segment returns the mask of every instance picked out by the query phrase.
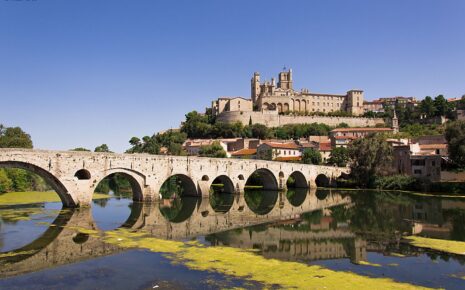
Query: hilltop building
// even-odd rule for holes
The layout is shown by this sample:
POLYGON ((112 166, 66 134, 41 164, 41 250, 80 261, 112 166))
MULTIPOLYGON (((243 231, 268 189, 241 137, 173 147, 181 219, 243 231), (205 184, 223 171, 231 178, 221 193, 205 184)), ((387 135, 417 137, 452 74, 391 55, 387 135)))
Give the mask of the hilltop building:
POLYGON ((292 69, 289 70, 280 72, 278 82, 273 78, 269 81, 261 82, 259 73, 255 72, 251 80, 251 99, 247 99, 240 97, 221 97, 212 103, 213 114, 218 115, 225 111, 258 111, 277 111, 278 113, 295 112, 321 112, 325 113, 342 111, 358 116, 363 114, 363 90, 351 90, 343 95, 311 92, 307 89, 295 90, 293 86, 292 69))

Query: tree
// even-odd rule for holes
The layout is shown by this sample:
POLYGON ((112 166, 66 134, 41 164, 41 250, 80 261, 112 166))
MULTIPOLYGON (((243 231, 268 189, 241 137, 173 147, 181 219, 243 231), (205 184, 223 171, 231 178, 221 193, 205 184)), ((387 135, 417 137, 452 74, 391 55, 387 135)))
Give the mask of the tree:
POLYGON ((0 124, 0 148, 33 148, 33 144, 30 135, 26 133, 19 127, 6 127, 0 124))
POLYGON ((445 137, 448 143, 448 147, 449 155, 453 162, 458 166, 465 169, 465 121, 456 121, 449 124, 446 128, 445 137))
POLYGON ((251 126, 251 134, 253 138, 263 139, 267 139, 270 133, 269 128, 262 124, 254 124, 251 126))
POLYGON ((425 99, 422 100, 420 104, 420 111, 428 118, 430 118, 436 116, 436 111, 435 104, 433 100, 430 96, 426 96, 425 99))
POLYGON ((89 152, 92 151, 86 148, 80 147, 76 147, 78 148, 70 149, 70 151, 80 151, 85 152, 89 152))
POLYGON ((199 151, 199 156, 206 157, 223 158, 227 157, 227 155, 220 143, 221 142, 215 141, 210 145, 205 146, 201 146, 200 150, 199 151))
POLYGON ((439 95, 434 99, 435 115, 438 116, 446 116, 447 112, 448 113, 450 106, 446 99, 445 99, 443 95, 439 95))
POLYGON ((347 165, 347 163, 349 160, 349 156, 348 149, 343 147, 339 147, 335 148, 331 151, 329 161, 328 159, 328 164, 335 164, 342 167, 347 165))
POLYGON ((257 150, 257 159, 264 160, 269 160, 269 161, 273 160, 273 150, 270 148, 268 148, 264 150, 257 150))
POLYGON ((314 164, 316 165, 321 164, 322 160, 322 159, 321 155, 319 151, 313 148, 307 148, 303 151, 302 156, 302 163, 307 164, 314 164))
POLYGON ((1 168, 0 169, 0 193, 3 193, 8 192, 12 190, 13 183, 11 179, 9 177, 5 169, 1 168))
POLYGON ((111 153, 107 144, 103 144, 101 145, 96 147, 94 151, 95 152, 107 152, 111 153))
POLYGON ((354 179, 362 186, 366 187, 372 186, 376 176, 385 176, 389 174, 392 169, 392 161, 393 149, 386 141, 383 135, 375 134, 366 137, 354 140, 349 146, 348 151, 351 161, 351 173, 354 179))

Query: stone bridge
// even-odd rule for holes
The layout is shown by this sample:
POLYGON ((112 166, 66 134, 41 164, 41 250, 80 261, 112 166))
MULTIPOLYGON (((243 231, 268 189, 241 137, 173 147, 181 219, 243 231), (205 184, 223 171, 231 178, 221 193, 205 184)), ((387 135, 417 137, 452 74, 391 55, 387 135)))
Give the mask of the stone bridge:
MULTIPOLYGON (((317 196, 315 188, 306 191, 298 204, 290 202, 283 192, 278 193, 268 212, 263 214, 257 214, 246 205, 244 195, 236 195, 230 210, 226 213, 216 212, 211 206, 208 197, 199 198, 194 209, 185 221, 173 222, 168 220, 161 214, 159 202, 147 203, 135 203, 132 208, 130 216, 122 226, 136 232, 143 232, 154 238, 174 240, 187 240, 194 237, 203 236, 249 226, 276 221, 287 221, 299 218, 302 213, 330 208, 339 205, 347 205, 351 203, 350 198, 328 192, 326 196, 317 196)), ((84 234, 85 230, 100 230, 92 217, 92 210, 88 207, 66 210, 58 216, 50 227, 36 240, 18 249, 5 253, 0 254, 0 277, 8 277, 42 270, 52 267, 78 262, 127 250, 106 243, 99 237, 84 234)), ((350 234, 342 233, 343 236, 351 239, 355 238, 350 234)))
POLYGON ((265 190, 286 190, 286 182, 291 175, 294 179, 297 187, 306 188, 314 188, 318 185, 326 186, 344 173, 349 173, 348 168, 287 163, 270 161, 178 156, 170 156, 139 154, 122 154, 67 151, 48 151, 21 149, 0 149, 0 167, 22 168, 34 172, 46 180, 58 194, 66 207, 75 207, 81 205, 90 205, 93 193, 99 182, 109 175, 117 173, 124 175, 131 183, 134 200, 158 200, 161 186, 170 176, 176 176, 180 178, 188 192, 204 197, 209 195, 211 185, 213 181, 218 180, 225 185, 225 189, 231 193, 243 193, 248 178, 255 172, 259 173, 265 190))

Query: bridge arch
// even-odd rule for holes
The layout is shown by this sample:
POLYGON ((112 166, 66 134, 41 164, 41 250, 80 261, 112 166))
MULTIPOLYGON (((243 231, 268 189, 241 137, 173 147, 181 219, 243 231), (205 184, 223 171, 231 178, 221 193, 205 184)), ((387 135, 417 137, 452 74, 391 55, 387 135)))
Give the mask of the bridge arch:
POLYGON ((260 168, 256 170, 251 174, 250 174, 246 182, 246 186, 256 185, 258 185, 253 183, 261 183, 261 186, 262 184, 264 190, 277 190, 279 189, 278 184, 278 182, 273 172, 268 169, 264 168, 260 168))
POLYGON ((174 193, 173 189, 174 190, 178 190, 177 194, 184 196, 198 196, 200 195, 193 180, 188 176, 184 174, 173 174, 166 179, 161 186, 159 192, 162 196, 170 192, 174 193))
POLYGON ((293 171, 289 176, 286 183, 287 187, 296 188, 308 188, 308 182, 306 178, 302 172, 298 171, 293 171))
POLYGON ((331 183, 331 181, 329 177, 328 177, 324 174, 320 174, 316 176, 315 182, 317 186, 318 187, 329 187, 331 183))
POLYGON ((91 175, 89 171, 85 169, 81 169, 77 171, 76 172, 73 176, 79 180, 87 180, 91 179, 91 175))
POLYGON ((77 204, 69 193, 68 189, 64 186, 62 182, 50 172, 43 168, 33 164, 19 161, 0 161, 0 168, 17 168, 26 170, 35 173, 41 177, 53 188, 60 198, 64 207, 75 207, 77 204))
POLYGON ((134 201, 143 201, 144 199, 143 191, 144 185, 144 181, 145 177, 140 173, 122 168, 115 168, 104 173, 106 174, 101 175, 98 182, 94 181, 94 191, 98 184, 106 178, 118 174, 125 178, 130 184, 134 201))

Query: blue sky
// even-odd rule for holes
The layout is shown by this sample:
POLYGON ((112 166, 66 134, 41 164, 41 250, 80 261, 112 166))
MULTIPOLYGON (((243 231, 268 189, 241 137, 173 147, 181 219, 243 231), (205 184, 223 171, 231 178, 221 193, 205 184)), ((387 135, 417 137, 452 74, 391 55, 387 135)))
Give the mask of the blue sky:
POLYGON ((423 97, 429 95, 443 94, 447 97, 459 97, 465 93, 465 0, 389 0, 384 1, 362 0, 289 1, 259 0, 210 1, 102 0, 0 0, 0 122, 8 126, 19 126, 32 135, 35 147, 45 149, 68 149, 80 146, 91 148, 106 142, 113 150, 121 152, 128 148, 128 140, 133 136, 150 135, 160 130, 177 127, 187 111, 202 110, 219 96, 250 96, 250 78, 255 70, 267 79, 277 75, 284 65, 293 68, 295 88, 304 87, 316 92, 343 93, 352 88, 364 89, 367 99, 398 95, 423 97))

